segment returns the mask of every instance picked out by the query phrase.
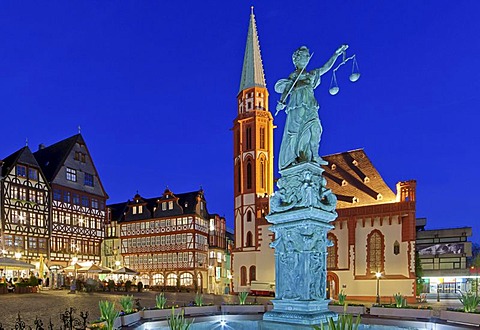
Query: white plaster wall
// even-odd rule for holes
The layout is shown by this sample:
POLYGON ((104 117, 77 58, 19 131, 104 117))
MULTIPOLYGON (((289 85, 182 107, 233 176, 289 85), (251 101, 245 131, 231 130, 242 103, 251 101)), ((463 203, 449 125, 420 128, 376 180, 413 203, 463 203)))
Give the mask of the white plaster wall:
POLYGON ((260 252, 257 256, 257 281, 264 282, 275 282, 274 252, 274 249, 270 247, 271 237, 272 232, 268 229, 271 225, 259 226, 261 242, 260 243, 260 252))
POLYGON ((336 224, 335 228, 330 231, 330 232, 336 236, 337 240, 338 250, 337 249, 338 257, 338 268, 348 268, 349 257, 348 252, 348 229, 346 225, 346 223, 344 223, 342 228, 341 230, 339 224, 336 224))
POLYGON ((255 194, 253 193, 248 194, 242 195, 243 197, 243 205, 255 205, 255 194))

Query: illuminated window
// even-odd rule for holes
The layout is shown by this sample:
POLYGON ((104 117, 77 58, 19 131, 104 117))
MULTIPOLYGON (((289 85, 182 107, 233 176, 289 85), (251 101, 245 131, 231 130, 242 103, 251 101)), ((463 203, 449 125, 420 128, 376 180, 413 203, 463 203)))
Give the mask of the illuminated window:
POLYGON ((246 286, 247 284, 247 268, 244 266, 243 265, 240 269, 240 285, 242 286, 246 286))
POLYGON ((77 180, 77 173, 75 169, 70 168, 66 168, 66 179, 69 181, 76 182, 77 180))
POLYGON ((168 204, 168 209, 171 210, 173 209, 173 201, 169 201, 168 204))
POLYGON ((180 286, 192 286, 193 284, 193 275, 190 273, 184 273, 180 275, 180 286))
POLYGON ((327 249, 327 269, 334 269, 338 268, 337 262, 338 258, 338 241, 335 235, 334 235, 330 233, 326 236, 333 244, 333 246, 328 246, 327 249))
POLYGON ((250 282, 256 280, 256 268, 255 266, 251 266, 249 270, 249 276, 250 282))
POLYGON ((370 272, 370 273, 379 272, 383 272, 384 260, 384 238, 380 231, 374 230, 368 235, 367 240, 367 266, 370 272))
POLYGON ((163 274, 154 274, 152 280, 153 278, 153 284, 159 286, 163 286, 164 284, 164 278, 163 274))
POLYGON ((260 147, 261 149, 265 149, 265 129, 266 128, 262 127, 260 129, 260 147))
MULTIPOLYGON (((166 285, 169 286, 177 286, 177 275, 172 273, 169 273, 167 277, 167 281, 166 285)), ((171 258, 171 254, 168 255, 169 259, 171 258)))

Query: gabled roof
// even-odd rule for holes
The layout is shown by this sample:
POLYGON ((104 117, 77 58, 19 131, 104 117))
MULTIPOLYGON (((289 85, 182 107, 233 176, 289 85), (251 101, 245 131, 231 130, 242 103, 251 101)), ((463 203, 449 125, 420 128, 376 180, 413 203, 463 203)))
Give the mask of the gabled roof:
POLYGON ((239 92, 248 88, 256 86, 266 88, 263 66, 261 56, 259 42, 256 25, 255 18, 252 7, 251 11, 249 27, 246 45, 241 79, 239 92))
POLYGON ((6 157, 3 161, 2 172, 2 176, 5 176, 12 168, 14 166, 18 163, 24 164, 25 165, 29 165, 41 169, 30 149, 27 145, 12 154, 6 157))
POLYGON ((47 147, 40 149, 33 154, 41 168, 48 182, 52 183, 56 178, 58 173, 67 160, 67 158, 71 153, 76 143, 85 146, 86 151, 91 162, 91 164, 98 180, 102 196, 108 199, 108 196, 102 184, 94 163, 84 139, 80 133, 72 136, 47 147))
POLYGON ((323 174, 327 180, 327 185, 338 198, 337 208, 343 208, 377 204, 391 203, 396 201, 396 195, 386 184, 367 156, 363 149, 354 150, 322 157, 328 162, 328 165, 322 166, 325 170, 323 174))
POLYGON ((34 155, 42 169, 48 181, 52 182, 64 163, 70 152, 77 142, 84 144, 86 143, 80 133, 73 136, 58 142, 52 145, 39 150, 34 153, 34 155))
MULTIPOLYGON (((203 190, 199 189, 201 190, 184 193, 176 194, 172 194, 175 198, 170 200, 174 200, 178 197, 178 203, 180 206, 181 211, 176 211, 172 213, 170 209, 162 212, 165 217, 177 215, 188 214, 193 214, 197 212, 195 208, 197 200, 197 195, 198 197, 200 193, 203 197, 203 190)), ((127 202, 112 204, 106 206, 111 209, 112 215, 112 220, 119 221, 119 222, 124 221, 124 213, 128 211, 128 205, 133 204, 129 199, 127 202)), ((158 197, 149 198, 145 198, 138 196, 142 201, 142 203, 146 203, 146 209, 153 215, 150 217, 154 217, 154 208, 158 208, 159 205, 158 202, 166 201, 169 199, 164 199, 165 194, 158 197)), ((171 193, 170 191, 167 192, 171 193)))

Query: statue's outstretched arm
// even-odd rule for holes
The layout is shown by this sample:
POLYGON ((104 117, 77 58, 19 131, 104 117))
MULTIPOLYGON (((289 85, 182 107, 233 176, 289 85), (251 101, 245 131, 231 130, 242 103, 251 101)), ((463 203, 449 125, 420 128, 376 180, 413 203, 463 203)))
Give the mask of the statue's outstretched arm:
POLYGON ((345 52, 348 47, 348 45, 344 44, 338 48, 329 60, 320 68, 315 70, 316 71, 321 75, 322 75, 329 71, 333 66, 337 58, 344 52, 345 52))

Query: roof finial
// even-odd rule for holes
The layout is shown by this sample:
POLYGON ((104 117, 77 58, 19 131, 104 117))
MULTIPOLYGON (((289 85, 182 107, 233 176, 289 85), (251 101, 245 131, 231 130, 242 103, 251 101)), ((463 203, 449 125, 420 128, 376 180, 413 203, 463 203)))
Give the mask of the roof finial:
POLYGON ((78 125, 78 134, 81 134, 81 127, 82 126, 78 125))
POLYGON ((28 138, 26 138, 25 142, 25 146, 28 146, 28 138))
POLYGON ((254 6, 251 6, 251 15, 254 15, 254 6))

